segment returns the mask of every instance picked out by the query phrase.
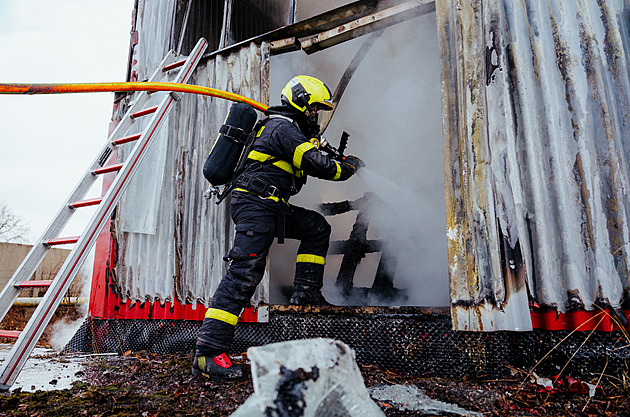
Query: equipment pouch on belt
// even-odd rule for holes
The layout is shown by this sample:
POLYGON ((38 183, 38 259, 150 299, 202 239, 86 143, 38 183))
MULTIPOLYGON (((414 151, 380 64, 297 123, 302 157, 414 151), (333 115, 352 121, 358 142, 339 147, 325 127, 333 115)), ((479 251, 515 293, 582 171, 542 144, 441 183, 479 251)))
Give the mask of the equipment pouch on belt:
POLYGON ((265 198, 271 196, 279 199, 283 199, 279 189, 260 176, 255 172, 245 172, 236 179, 235 187, 239 187, 265 198))

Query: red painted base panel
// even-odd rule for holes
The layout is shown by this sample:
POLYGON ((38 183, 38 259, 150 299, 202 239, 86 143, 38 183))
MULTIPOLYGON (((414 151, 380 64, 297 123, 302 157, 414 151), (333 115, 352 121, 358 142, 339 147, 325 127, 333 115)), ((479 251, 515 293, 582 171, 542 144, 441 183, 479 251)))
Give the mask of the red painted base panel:
MULTIPOLYGON (((558 314, 554 311, 539 311, 531 310, 532 324, 533 328, 537 329, 552 330, 560 330, 597 331, 604 331, 608 332, 616 330, 621 330, 623 325, 626 330, 630 330, 628 323, 624 324, 613 312, 603 310, 585 311, 574 311, 558 314)), ((627 321, 630 321, 630 310, 622 310, 623 314, 627 321)))

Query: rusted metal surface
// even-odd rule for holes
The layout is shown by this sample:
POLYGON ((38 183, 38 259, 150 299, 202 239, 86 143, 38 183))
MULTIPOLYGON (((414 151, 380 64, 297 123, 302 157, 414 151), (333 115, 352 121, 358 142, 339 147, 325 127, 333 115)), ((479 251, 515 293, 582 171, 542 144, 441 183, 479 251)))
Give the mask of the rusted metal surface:
POLYGON ((300 45, 299 40, 295 37, 288 38, 270 42, 270 49, 272 54, 277 54, 294 51, 300 49, 300 45))
POLYGON ((391 5, 391 2, 372 0, 367 0, 363 1, 359 1, 343 6, 339 7, 328 12, 302 21, 288 27, 280 29, 268 35, 277 39, 289 36, 293 35, 303 37, 329 30, 335 27, 352 21, 375 12, 391 5), (274 37, 279 35, 279 38, 274 37))
POLYGON ((364 307, 350 306, 306 306, 284 305, 271 305, 269 309, 270 313, 277 312, 308 313, 331 312, 348 315, 352 315, 367 314, 376 316, 381 315, 414 315, 431 314, 446 315, 450 313, 448 307, 384 307, 368 306, 364 307))
POLYGON ((443 122, 448 238, 452 310, 455 329, 465 330, 531 329, 528 301, 563 312, 573 309, 592 310, 597 301, 618 309, 630 291, 630 271, 628 265, 630 238, 628 184, 628 162, 630 109, 627 46, 630 40, 630 12, 627 2, 619 0, 584 2, 563 1, 519 2, 492 0, 472 2, 445 0, 436 2, 442 71, 443 122))
POLYGON ((301 41, 302 49, 307 53, 312 53, 369 33, 383 29, 392 25, 398 23, 426 14, 431 13, 435 11, 435 2, 432 0, 409 0, 369 15, 357 18, 352 21, 333 28, 309 38, 301 41))

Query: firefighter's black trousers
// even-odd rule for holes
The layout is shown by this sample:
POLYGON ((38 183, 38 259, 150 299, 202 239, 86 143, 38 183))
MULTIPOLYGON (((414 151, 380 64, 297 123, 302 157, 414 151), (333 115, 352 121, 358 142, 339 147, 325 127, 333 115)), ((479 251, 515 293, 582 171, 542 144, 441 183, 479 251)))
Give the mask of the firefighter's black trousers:
MULTIPOLYGON (((228 352, 233 339, 236 322, 241 312, 248 304, 263 276, 266 264, 266 258, 278 230, 278 203, 262 199, 255 195, 242 192, 234 192, 231 205, 231 215, 236 227, 234 244, 228 256, 230 263, 226 274, 215 291, 198 336, 196 348, 201 353, 228 352)), ((320 289, 323 281, 324 263, 328 248, 331 229, 329 224, 321 214, 301 207, 290 205, 285 208, 285 238, 301 240, 298 251, 294 284, 307 286, 320 289)))

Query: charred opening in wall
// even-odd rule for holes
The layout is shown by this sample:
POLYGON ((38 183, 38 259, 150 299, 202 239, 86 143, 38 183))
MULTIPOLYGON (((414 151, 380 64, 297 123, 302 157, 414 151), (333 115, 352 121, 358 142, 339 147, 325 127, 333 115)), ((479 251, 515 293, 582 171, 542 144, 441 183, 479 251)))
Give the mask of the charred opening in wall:
MULTIPOLYGON (((373 14, 322 32, 312 37, 295 34, 300 49, 291 53, 282 48, 291 43, 273 43, 270 65, 270 105, 279 104, 279 92, 291 77, 301 74, 319 77, 332 89, 335 105, 334 116, 320 117, 320 124, 328 141, 338 147, 340 132, 351 133, 346 153, 358 156, 368 165, 346 183, 332 183, 311 178, 299 195, 291 199, 292 203, 322 212, 334 230, 327 260, 323 293, 335 305, 401 305, 448 306, 448 265, 446 249, 446 212, 444 204, 444 181, 436 17, 433 3, 397 2, 393 7, 380 9, 373 14), (371 27, 368 21, 380 22, 371 27)), ((296 246, 289 243, 272 247, 270 259, 271 304, 287 304, 293 277, 293 268, 296 246)), ((318 15, 319 22, 325 26, 323 17, 318 15)), ((367 7, 369 2, 358 2, 367 7)))
POLYGON ((209 43, 208 51, 211 52, 257 36, 287 25, 290 21, 291 11, 291 2, 287 0, 275 0, 271 1, 257 0, 222 0, 218 1, 192 0, 178 0, 175 6, 171 42, 171 47, 187 55, 200 37, 204 37, 209 43))
POLYGON ((177 50, 186 56, 194 47, 199 38, 204 37, 208 42, 208 50, 217 50, 221 37, 224 9, 224 1, 183 0, 177 1, 173 25, 171 48, 177 50))
MULTIPOLYGON (((356 220, 352 227, 349 238, 343 241, 333 241, 329 250, 329 255, 343 255, 342 261, 334 285, 339 288, 342 294, 347 301, 357 298, 367 299, 374 298, 386 302, 393 300, 399 300, 406 301, 406 295, 399 289, 395 288, 393 284, 397 260, 394 253, 389 250, 387 245, 381 240, 368 239, 367 234, 370 221, 372 207, 384 205, 373 193, 367 193, 359 200, 334 203, 324 203, 320 205, 320 209, 326 216, 333 216, 353 211, 357 211, 356 220), (368 287, 354 287, 355 274, 360 261, 369 253, 382 253, 376 269, 373 284, 368 287)), ((395 235, 397 231, 386 231, 385 236, 390 234, 395 235)), ((389 215, 395 215, 391 211, 389 215)))
POLYGON ((235 43, 243 41, 264 33, 268 32, 288 24, 288 19, 290 2, 287 0, 245 0, 233 2, 233 6, 231 20, 231 41, 225 46, 235 43))

